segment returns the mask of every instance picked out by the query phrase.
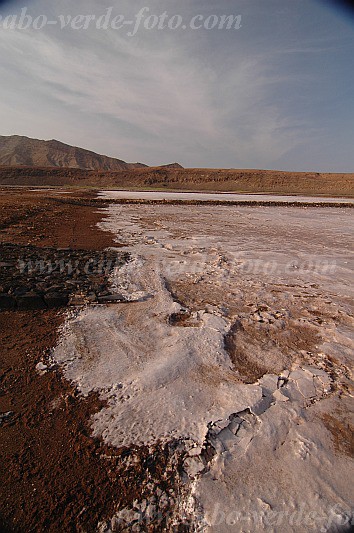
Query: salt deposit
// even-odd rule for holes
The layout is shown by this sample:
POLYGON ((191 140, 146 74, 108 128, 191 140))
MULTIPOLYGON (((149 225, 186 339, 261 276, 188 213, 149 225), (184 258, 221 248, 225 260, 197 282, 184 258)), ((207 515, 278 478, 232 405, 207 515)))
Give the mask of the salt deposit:
POLYGON ((351 210, 347 209, 253 208, 242 207, 125 205, 109 207, 102 228, 117 234, 117 242, 126 242, 132 260, 112 274, 111 287, 125 302, 87 307, 68 319, 53 357, 83 394, 96 390, 108 403, 92 420, 92 433, 116 447, 182 440, 188 452, 185 463, 186 497, 177 511, 192 520, 196 531, 329 531, 345 520, 352 506, 350 484, 354 473, 352 459, 335 448, 333 436, 323 421, 328 413, 340 413, 348 425, 352 404, 352 313, 351 300, 352 258, 349 245, 352 228, 351 210), (207 443, 212 453, 206 456, 202 448, 207 443))

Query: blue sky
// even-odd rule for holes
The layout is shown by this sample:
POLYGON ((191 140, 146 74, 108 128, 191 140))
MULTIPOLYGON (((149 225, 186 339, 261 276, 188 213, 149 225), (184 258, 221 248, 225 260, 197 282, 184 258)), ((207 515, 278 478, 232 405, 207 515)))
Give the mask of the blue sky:
POLYGON ((177 161, 189 167, 262 168, 304 171, 354 172, 354 20, 351 14, 328 0, 282 0, 196 1, 146 0, 113 2, 108 0, 64 0, 49 4, 47 0, 34 0, 26 3, 9 0, 0 4, 0 131, 4 135, 18 134, 43 139, 56 139, 128 161, 139 161, 153 165, 177 161), (69 16, 95 14, 97 18, 113 5, 113 16, 121 14, 132 20, 142 7, 149 7, 149 14, 182 15, 187 29, 145 29, 142 23, 135 36, 128 36, 129 26, 119 29, 97 29, 94 23, 86 30, 50 25, 40 29, 5 28, 2 24, 6 16, 18 14, 25 4, 31 16, 45 15, 50 20, 57 20, 59 15, 69 16), (191 29, 187 25, 194 15, 210 16, 241 15, 240 29, 191 29))

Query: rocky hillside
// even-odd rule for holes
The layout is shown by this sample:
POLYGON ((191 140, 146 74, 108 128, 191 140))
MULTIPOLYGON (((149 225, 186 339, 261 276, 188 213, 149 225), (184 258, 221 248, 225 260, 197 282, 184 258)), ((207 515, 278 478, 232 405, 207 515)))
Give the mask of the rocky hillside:
POLYGON ((19 166, 42 167, 62 167, 94 170, 113 171, 145 167, 145 165, 138 163, 131 164, 121 160, 101 155, 91 151, 65 144, 56 140, 44 141, 21 136, 13 135, 15 136, 0 136, 0 166, 19 166))
POLYGON ((178 190, 203 191, 225 191, 260 193, 317 195, 354 197, 354 174, 334 173, 317 173, 232 169, 192 169, 157 167, 125 169, 113 172, 64 168, 0 167, 0 185, 55 186, 87 186, 101 188, 162 188, 178 190))
POLYGON ((180 164, 174 163, 152 168, 139 163, 131 163, 101 155, 81 148, 70 146, 55 140, 43 141, 20 136, 0 136, 0 185, 57 186, 78 186, 124 188, 163 188, 179 190, 239 192, 286 194, 322 195, 354 197, 354 173, 289 172, 272 170, 183 168, 180 164))

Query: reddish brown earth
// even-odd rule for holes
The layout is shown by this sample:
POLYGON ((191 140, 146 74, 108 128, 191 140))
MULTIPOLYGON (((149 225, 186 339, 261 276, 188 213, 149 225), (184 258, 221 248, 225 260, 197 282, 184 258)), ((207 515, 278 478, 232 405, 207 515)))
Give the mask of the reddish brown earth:
POLYGON ((48 192, 32 192, 25 189, 12 189, 2 188, 0 198, 0 242, 13 242, 17 244, 31 244, 43 247, 47 246, 68 247, 73 249, 100 250, 112 245, 117 246, 109 233, 102 231, 96 227, 96 223, 101 219, 102 215, 98 209, 92 209, 89 202, 95 194, 91 192, 73 192, 68 195, 59 195, 48 192))
MULTIPOLYGON (((59 327, 64 321, 64 312, 55 310, 38 311, 0 311, 0 413, 11 413, 0 425, 0 530, 4 532, 58 532, 95 531, 99 522, 111 518, 117 508, 131 506, 133 500, 149 496, 146 486, 146 480, 159 479, 162 490, 172 490, 177 471, 169 466, 169 454, 166 446, 152 451, 142 448, 133 450, 109 448, 90 436, 90 416, 102 407, 102 402, 95 396, 85 398, 78 396, 73 386, 64 379, 59 369, 55 368, 41 374, 36 370, 36 364, 44 359, 57 340, 59 327), (130 456, 134 458, 133 465, 125 460, 130 456)), ((31 193, 27 191, 1 192, 0 242, 29 243, 39 246, 67 247, 99 250, 112 244, 111 236, 98 230, 95 225, 102 215, 87 205, 60 204, 47 193, 31 193)), ((148 531, 163 531, 165 522, 163 518, 156 527, 152 522, 148 531)), ((89 195, 76 195, 76 202, 86 203, 89 195)))

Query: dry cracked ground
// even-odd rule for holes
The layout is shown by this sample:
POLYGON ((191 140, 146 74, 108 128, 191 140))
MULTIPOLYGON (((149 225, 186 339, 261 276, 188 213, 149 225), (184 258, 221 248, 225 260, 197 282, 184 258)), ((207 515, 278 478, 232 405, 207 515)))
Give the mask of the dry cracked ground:
MULTIPOLYGON (((269 531, 349 531, 353 517, 353 400, 352 211, 350 207, 115 204, 98 203, 111 198, 110 193, 89 193, 11 190, 5 193, 1 242, 24 246, 26 254, 53 254, 52 261, 92 260, 93 270, 80 266, 60 281, 66 292, 65 305, 48 307, 53 272, 38 283, 44 308, 23 309, 23 295, 17 286, 9 289, 14 306, 1 312, 2 329, 0 442, 3 454, 0 516, 3 531, 148 531, 254 532, 269 531), (96 253, 105 251, 104 274, 96 253), (120 260, 107 262, 113 253, 120 260)), ((29 276, 16 283, 34 283, 29 276)))

